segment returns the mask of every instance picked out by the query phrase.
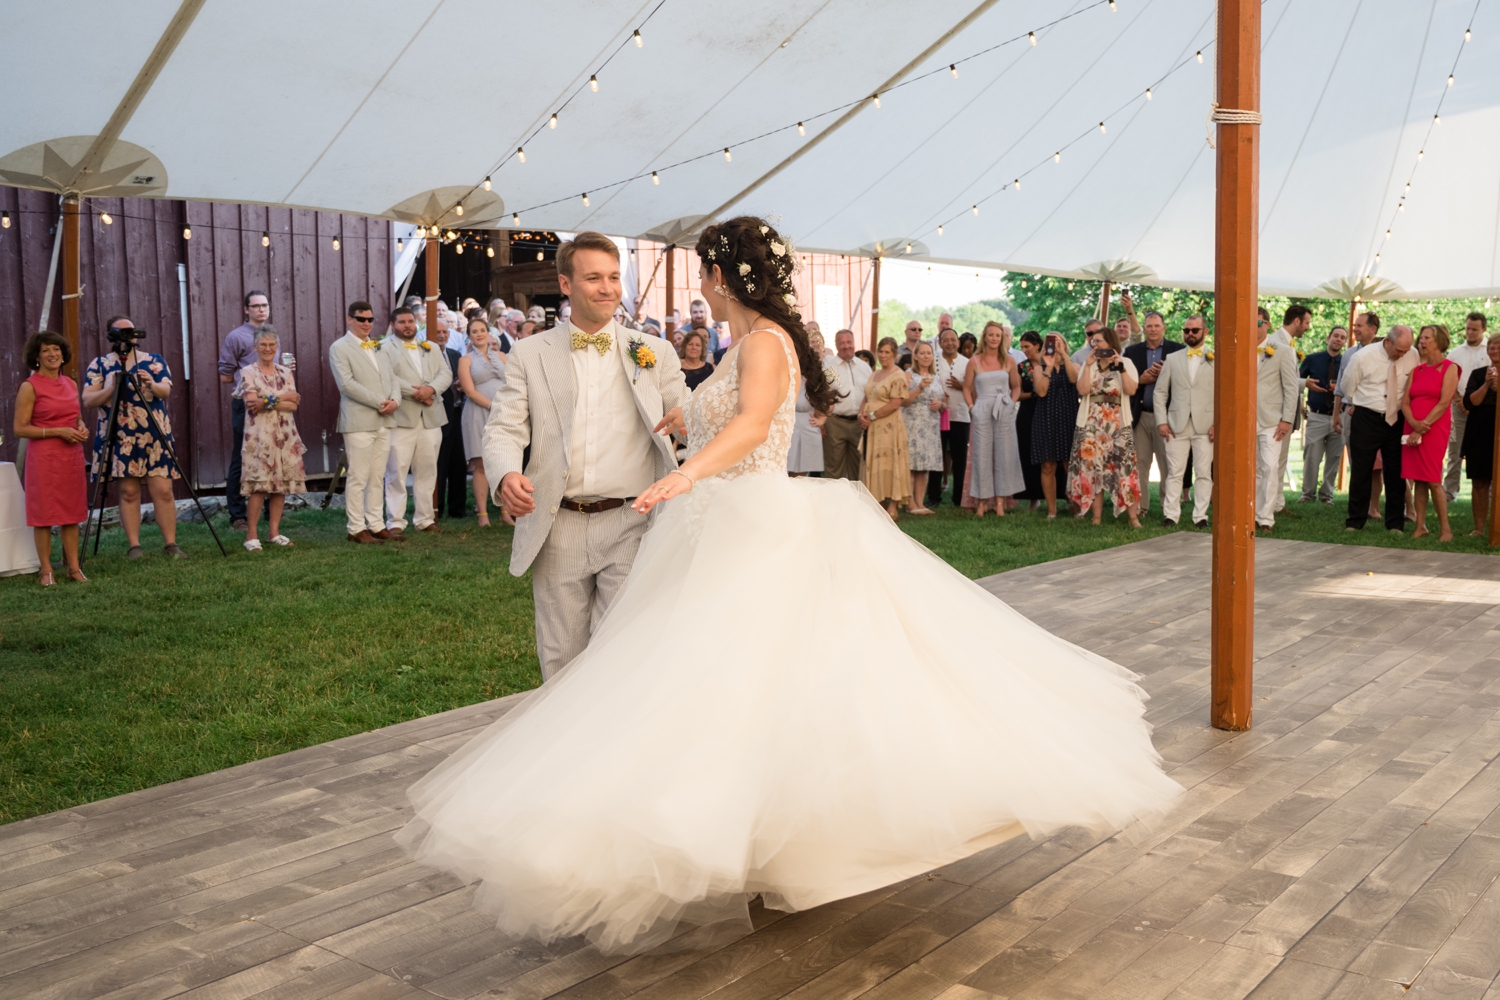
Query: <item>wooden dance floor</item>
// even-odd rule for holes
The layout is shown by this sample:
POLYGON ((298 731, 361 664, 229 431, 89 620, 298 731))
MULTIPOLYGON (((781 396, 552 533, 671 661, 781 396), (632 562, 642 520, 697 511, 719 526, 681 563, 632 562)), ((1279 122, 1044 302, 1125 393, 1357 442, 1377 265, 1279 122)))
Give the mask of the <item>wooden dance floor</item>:
POLYGON ((695 928, 646 956, 609 959, 576 941, 515 947, 501 941, 456 879, 407 862, 389 838, 408 816, 403 789, 515 702, 507 698, 0 828, 0 996, 34 998, 542 998, 888 998, 892 1000, 1354 998, 1402 996, 1500 998, 1500 559, 1270 540, 1260 540, 1255 729, 1235 735, 1208 728, 1209 537, 1182 532, 1143 543, 1003 574, 982 583, 1047 628, 1145 674, 1156 744, 1188 794, 1164 823, 1137 842, 1067 832, 1043 842, 1013 841, 915 880, 792 916, 755 909, 757 931, 745 936, 695 928))

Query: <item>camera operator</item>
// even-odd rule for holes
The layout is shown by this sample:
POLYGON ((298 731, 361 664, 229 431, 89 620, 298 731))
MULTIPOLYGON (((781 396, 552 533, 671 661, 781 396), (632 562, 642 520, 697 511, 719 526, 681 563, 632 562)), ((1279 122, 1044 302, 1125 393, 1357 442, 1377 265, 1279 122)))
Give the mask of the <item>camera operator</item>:
POLYGON ((128 542, 127 558, 140 559, 141 485, 144 479, 154 505, 156 522, 162 533, 166 555, 183 560, 186 556, 176 543, 175 504, 171 479, 180 478, 165 449, 158 443, 149 416, 154 414, 161 433, 171 442, 171 426, 166 402, 172 387, 170 370, 162 355, 138 351, 136 344, 138 333, 129 317, 113 316, 105 326, 112 350, 90 362, 84 376, 83 405, 97 409, 91 472, 96 478, 104 474, 103 456, 109 441, 108 414, 122 371, 131 372, 139 382, 140 392, 127 383, 116 420, 115 443, 109 475, 119 483, 120 517, 128 542))

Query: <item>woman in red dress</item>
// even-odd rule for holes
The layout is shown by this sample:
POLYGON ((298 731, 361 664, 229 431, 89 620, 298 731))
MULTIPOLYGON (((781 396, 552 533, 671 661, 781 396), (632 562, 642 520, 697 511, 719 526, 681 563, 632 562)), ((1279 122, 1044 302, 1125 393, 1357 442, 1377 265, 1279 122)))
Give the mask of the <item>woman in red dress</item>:
POLYGON ((1438 513, 1441 543, 1452 540, 1443 481, 1443 465, 1451 429, 1451 406, 1458 389, 1459 366, 1444 356, 1450 344, 1447 329, 1440 325, 1423 326, 1415 344, 1421 363, 1414 369, 1403 394, 1401 406, 1406 421, 1402 452, 1402 477, 1412 482, 1415 492, 1415 513, 1417 525, 1413 538, 1429 535, 1425 520, 1428 494, 1438 513))
POLYGON ((35 372, 20 387, 14 413, 14 429, 18 437, 30 439, 25 466, 26 522, 34 528, 34 540, 41 567, 39 581, 44 587, 55 584, 51 567, 51 527, 59 525, 68 579, 85 582, 79 563, 79 524, 87 518, 87 492, 83 443, 89 434, 82 420, 77 384, 60 371, 72 355, 65 338, 48 330, 31 337, 23 349, 24 364, 35 372))

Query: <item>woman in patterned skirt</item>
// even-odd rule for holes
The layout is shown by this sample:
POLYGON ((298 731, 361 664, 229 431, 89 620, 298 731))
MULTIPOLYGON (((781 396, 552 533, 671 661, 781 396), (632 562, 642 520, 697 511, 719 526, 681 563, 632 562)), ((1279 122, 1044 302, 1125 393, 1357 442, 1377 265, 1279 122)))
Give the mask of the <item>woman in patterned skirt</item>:
POLYGON ((1131 527, 1140 528, 1138 517, 1141 492, 1136 465, 1130 399, 1137 387, 1138 375, 1132 361, 1121 357, 1115 329, 1106 327, 1090 336, 1093 351, 1084 361, 1076 389, 1081 399, 1068 478, 1068 498, 1082 511, 1091 510, 1093 523, 1100 524, 1104 497, 1111 497, 1116 517, 1123 510, 1128 511, 1131 527))
POLYGON ((947 406, 947 393, 937 374, 934 349, 930 342, 918 342, 912 354, 912 366, 907 376, 909 391, 916 392, 916 400, 902 410, 907 432, 912 483, 911 504, 907 511, 915 515, 934 513, 923 504, 929 476, 933 474, 941 475, 943 460, 940 426, 942 412, 947 406))
POLYGON ((266 324, 256 330, 254 345, 259 360, 241 370, 239 391, 247 407, 242 452, 241 492, 248 496, 248 531, 244 547, 253 553, 263 549, 257 535, 261 507, 268 502, 270 541, 284 547, 294 544, 279 530, 285 495, 305 493, 304 447, 296 427, 294 415, 300 402, 291 370, 275 361, 280 344, 275 329, 266 324))

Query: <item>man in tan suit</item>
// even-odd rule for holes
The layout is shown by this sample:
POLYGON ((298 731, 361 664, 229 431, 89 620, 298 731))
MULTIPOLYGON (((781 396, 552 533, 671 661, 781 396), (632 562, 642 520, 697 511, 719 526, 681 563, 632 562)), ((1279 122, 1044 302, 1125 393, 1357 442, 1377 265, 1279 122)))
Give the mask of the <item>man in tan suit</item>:
POLYGON ((581 652, 629 573, 649 519, 631 510, 630 501, 677 466, 674 445, 656 429, 677 419, 689 395, 676 353, 662 340, 632 331, 612 321, 622 295, 618 247, 606 235, 583 231, 558 249, 559 289, 572 305, 571 316, 551 330, 518 341, 507 360, 504 383, 495 397, 484 432, 484 463, 498 500, 517 520, 509 567, 514 576, 532 569, 538 652, 543 678, 551 678, 581 652), (531 458, 523 471, 521 458, 529 445, 531 458))
POLYGON ((1164 442, 1166 459, 1162 480, 1163 517, 1165 526, 1175 526, 1180 517, 1184 474, 1191 454, 1194 476, 1194 500, 1192 522, 1196 528, 1206 528, 1212 491, 1214 394, 1214 376, 1211 356, 1205 351, 1206 319, 1201 315, 1192 315, 1184 324, 1182 330, 1185 349, 1166 355, 1153 396, 1155 427, 1164 442))
POLYGON ((382 351, 388 354, 401 399, 395 414, 386 479, 387 530, 393 537, 401 537, 407 524, 407 473, 412 472, 415 513, 414 524, 419 531, 439 532, 435 519, 434 502, 438 453, 447 416, 439 398, 452 382, 452 373, 442 349, 425 339, 418 339, 415 315, 404 306, 393 311, 392 332, 383 340, 382 351))
POLYGON ((1281 446, 1290 433, 1299 397, 1301 383, 1294 349, 1268 340, 1265 326, 1258 328, 1257 437, 1257 483, 1256 520, 1259 533, 1270 534, 1274 526, 1275 513, 1284 502, 1280 468, 1281 446))

